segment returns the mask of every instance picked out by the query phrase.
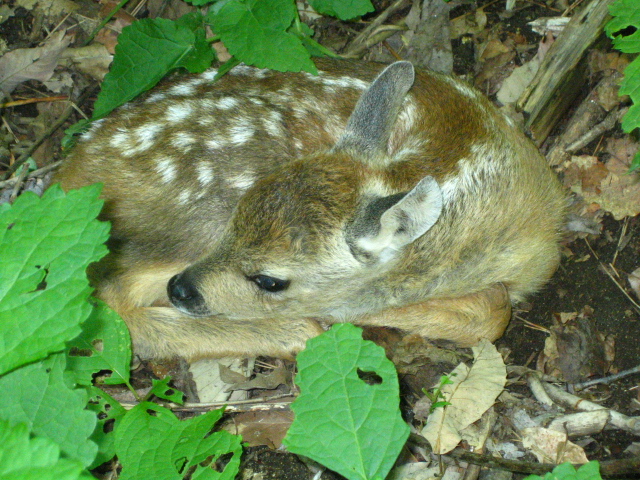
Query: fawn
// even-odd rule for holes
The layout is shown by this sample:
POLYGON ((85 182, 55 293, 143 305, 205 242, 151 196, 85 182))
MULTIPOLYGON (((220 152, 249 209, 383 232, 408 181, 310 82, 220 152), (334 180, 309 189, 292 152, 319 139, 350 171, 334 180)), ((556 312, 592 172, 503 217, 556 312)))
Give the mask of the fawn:
POLYGON ((274 72, 240 65, 213 84, 214 69, 158 87, 136 103, 127 104, 83 135, 54 180, 67 189, 102 181, 103 219, 111 221, 110 254, 89 270, 96 294, 120 314, 129 327, 136 352, 144 357, 182 356, 188 358, 260 354, 287 357, 303 348, 307 339, 324 331, 321 325, 339 322, 395 327, 428 337, 470 346, 481 338, 498 339, 511 317, 511 303, 540 288, 557 268, 565 199, 559 183, 534 145, 482 95, 457 79, 426 71, 416 71, 408 61, 388 65, 318 58, 319 75, 274 72))

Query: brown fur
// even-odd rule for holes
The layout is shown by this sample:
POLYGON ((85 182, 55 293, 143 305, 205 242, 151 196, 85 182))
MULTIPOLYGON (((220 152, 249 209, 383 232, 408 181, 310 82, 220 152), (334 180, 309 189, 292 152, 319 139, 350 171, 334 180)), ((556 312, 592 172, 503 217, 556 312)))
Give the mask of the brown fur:
POLYGON ((393 326, 423 335, 470 345, 485 337, 495 341, 509 322, 511 303, 540 288, 557 267, 559 230, 563 217, 564 197, 559 184, 534 146, 478 93, 455 80, 428 72, 418 72, 406 100, 398 93, 394 104, 400 112, 373 156, 363 151, 344 128, 365 85, 349 79, 372 82, 382 69, 381 65, 320 59, 321 77, 237 69, 214 84, 181 80, 160 87, 133 106, 119 110, 82 138, 55 178, 66 189, 103 181, 104 219, 112 222, 111 254, 90 272, 98 295, 118 311, 129 326, 136 350, 144 356, 290 355, 302 349, 306 340, 322 331, 317 321, 393 326), (374 217, 412 191, 417 202, 425 200, 415 186, 426 176, 434 177, 445 201, 438 219, 426 232, 401 248, 386 248, 380 254, 366 249, 381 242, 383 229, 374 217), (203 300, 195 307, 173 308, 167 295, 167 281, 179 273, 181 283, 196 290, 203 300), (275 293, 260 290, 253 279, 260 274, 289 280, 289 288, 275 293), (386 206, 379 212, 374 208, 376 199, 386 206))

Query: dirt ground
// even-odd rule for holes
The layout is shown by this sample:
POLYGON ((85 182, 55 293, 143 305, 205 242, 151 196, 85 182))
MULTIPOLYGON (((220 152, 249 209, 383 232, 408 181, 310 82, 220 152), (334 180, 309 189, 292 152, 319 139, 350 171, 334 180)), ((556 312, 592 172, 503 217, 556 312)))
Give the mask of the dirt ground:
MULTIPOLYGON (((496 343, 509 365, 527 366, 554 377, 577 383, 633 368, 640 364, 640 300, 627 281, 627 276, 640 267, 640 221, 633 214, 619 221, 604 209, 598 209, 596 202, 577 198, 572 210, 599 233, 567 232, 560 268, 545 288, 517 310, 506 335, 496 343)), ((478 20, 477 11, 486 13, 486 23, 452 41, 454 72, 477 82, 477 86, 494 98, 501 82, 513 68, 529 61, 536 53, 541 36, 533 33, 527 23, 541 17, 558 16, 566 9, 562 2, 519 2, 515 14, 504 15, 504 2, 482 1, 454 2, 451 18, 472 17, 478 20), (496 58, 481 60, 479 45, 489 45, 493 37, 502 45, 498 49, 507 60, 500 64, 496 58), (490 61, 498 62, 493 68, 490 61)), ((2 116, 14 127, 15 136, 1 129, 0 173, 29 143, 61 114, 62 108, 55 103, 39 104, 30 103, 3 109, 2 116)), ((251 446, 244 457, 241 479, 308 480, 315 470, 296 456, 264 446, 251 446)), ((633 416, 640 413, 640 375, 636 374, 587 389, 581 393, 622 413, 633 416)), ((418 374, 407 365, 399 366, 403 408, 407 421, 413 420, 413 407, 421 396, 421 388, 430 387, 435 379, 453 367, 454 363, 426 362, 418 374)), ((16 8, 15 15, 0 25, 0 35, 10 48, 31 46, 40 35, 31 28, 42 28, 42 18, 23 7, 16 8)), ((590 459, 604 460, 624 457, 626 449, 639 438, 615 430, 591 435, 581 442, 590 459)), ((614 141, 629 141, 632 149, 638 146, 616 126, 573 154, 574 158, 597 158, 594 164, 601 170, 615 154, 614 141)), ((335 20, 319 20, 315 27, 323 44, 344 48, 354 33, 377 16, 375 12, 360 25, 342 24, 335 20)), ((592 70, 586 77, 581 91, 541 148, 548 153, 567 128, 572 114, 593 91, 604 74, 592 70)), ((51 134, 34 154, 38 168, 60 159, 60 130, 51 134)), ((393 57, 394 53, 402 56, 401 39, 396 35, 370 48, 366 57, 393 57)), ((370 331, 367 335, 378 340, 391 353, 402 340, 395 332, 370 331)), ((570 160, 554 167, 569 189, 577 177, 570 160)), ((34 91, 46 92, 41 83, 33 80, 20 86, 13 98, 30 98, 34 91)), ((525 381, 513 374, 508 390, 515 395, 531 398, 525 381)), ((616 55, 607 40, 601 40, 589 50, 610 61, 616 55)), ((77 87, 83 89, 96 84, 95 80, 68 67, 63 67, 74 74, 77 87)), ((399 22, 407 16, 410 6, 408 2, 388 19, 387 23, 399 22)), ((424 451, 408 448, 401 461, 420 461, 424 451)), ((27 181, 27 187, 36 190, 46 183, 46 176, 27 181)), ((13 184, 1 184, 1 197, 7 199, 13 191, 13 184)), ((500 402, 496 406, 499 415, 507 418, 511 408, 500 402)), ((391 1, 376 1, 377 13, 388 7, 391 1)), ((324 472, 320 478, 327 480, 342 478, 331 472, 324 472)), ((87 112, 93 97, 81 107, 87 112)), ((413 355, 407 362, 415 362, 421 355, 413 355)), ((71 117, 64 126, 73 124, 71 117)), ((534 460, 529 453, 524 459, 534 460)))

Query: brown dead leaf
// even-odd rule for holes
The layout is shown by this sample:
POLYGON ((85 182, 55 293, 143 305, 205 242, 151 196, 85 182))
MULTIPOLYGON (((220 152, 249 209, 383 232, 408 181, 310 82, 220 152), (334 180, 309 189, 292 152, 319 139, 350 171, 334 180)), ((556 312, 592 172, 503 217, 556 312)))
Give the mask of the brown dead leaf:
POLYGON ((631 288, 638 299, 640 299, 640 267, 632 272, 628 275, 628 281, 631 287, 631 288))
POLYGON ((578 316, 574 313, 558 314, 554 316, 555 323, 550 330, 550 336, 546 339, 544 350, 539 354, 537 366, 538 370, 571 383, 576 383, 594 375, 600 376, 607 373, 611 364, 607 354, 611 347, 606 344, 613 339, 602 335, 597 331, 592 315, 593 311, 589 306, 585 306, 582 312, 578 316))
POLYGON ((462 431, 470 425, 480 419, 485 412, 491 407, 503 389, 506 381, 506 368, 500 354, 494 346, 486 340, 482 340, 473 350, 475 359, 472 366, 468 367, 462 362, 450 375, 451 384, 445 385, 442 389, 445 399, 451 404, 444 408, 437 408, 429 417, 426 424, 421 433, 429 442, 433 448, 434 453, 444 454, 455 448, 462 438, 462 431))
POLYGON ((640 211, 640 175, 627 173, 629 166, 629 159, 637 150, 638 146, 626 138, 612 141, 620 148, 615 149, 616 153, 605 165, 592 156, 573 156, 565 172, 565 184, 574 192, 582 196, 587 203, 596 203, 602 209, 611 213, 617 221, 627 216, 636 216, 640 211))
POLYGON ((484 92, 489 95, 494 94, 500 86, 505 78, 507 78, 515 67, 513 61, 516 55, 515 44, 512 38, 508 38, 503 42, 495 35, 487 40, 483 47, 479 47, 481 52, 480 57, 481 69, 474 81, 475 85, 484 92))
POLYGON ((629 56, 616 52, 611 52, 600 50, 594 50, 589 53, 588 58, 589 72, 593 75, 605 71, 611 70, 616 71, 619 73, 623 73, 625 69, 629 64, 629 56))
POLYGON ((598 160, 596 156, 583 155, 581 156, 573 156, 568 166, 565 171, 564 180, 565 186, 573 189, 579 186, 580 191, 596 192, 600 185, 603 179, 607 177, 608 171, 604 164, 598 160))
POLYGON ((71 41, 71 36, 66 36, 62 30, 50 36, 41 47, 16 49, 6 54, 0 58, 0 90, 8 95, 21 83, 30 80, 46 81, 52 76, 61 54, 71 41))
POLYGON ((537 458, 539 462, 559 464, 564 462, 568 462, 581 464, 589 461, 581 447, 569 441, 565 433, 539 427, 531 427, 520 430, 523 436, 522 441, 524 447, 530 450, 537 458))
POLYGON ((93 43, 85 47, 73 48, 68 48, 62 53, 61 58, 71 62, 81 71, 99 81, 101 81, 109 70, 110 65, 113 57, 104 46, 99 43, 93 43))
POLYGON ((487 25, 487 16, 483 9, 479 8, 472 14, 462 15, 451 20, 450 25, 450 33, 452 41, 465 35, 475 35, 481 33, 487 25))
POLYGON ((267 374, 257 373, 253 379, 248 379, 234 372, 226 371, 224 366, 220 364, 220 369, 221 377, 225 382, 230 384, 226 391, 259 389, 270 390, 276 389, 279 385, 286 385, 290 386, 292 382, 292 377, 290 372, 284 367, 275 368, 271 373, 267 374))
POLYGON ((613 72, 598 83, 593 96, 596 102, 604 108, 608 112, 618 106, 623 102, 626 101, 625 97, 619 97, 620 81, 622 77, 622 74, 618 72, 613 72))
POLYGON ((248 412, 234 416, 232 424, 226 424, 223 429, 233 434, 241 434, 243 441, 252 446, 266 445, 273 449, 279 448, 293 420, 294 416, 293 412, 289 411, 277 411, 268 411, 248 412))

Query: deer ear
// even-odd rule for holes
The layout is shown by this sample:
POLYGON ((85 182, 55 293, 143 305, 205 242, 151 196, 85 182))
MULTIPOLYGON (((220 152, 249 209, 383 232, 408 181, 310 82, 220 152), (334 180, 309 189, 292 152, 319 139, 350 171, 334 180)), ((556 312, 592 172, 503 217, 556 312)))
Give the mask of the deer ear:
POLYGON ((413 189, 397 200, 398 195, 394 195, 375 200, 370 204, 366 212, 353 224, 357 226, 352 230, 354 235, 349 243, 356 257, 360 256, 380 262, 385 262, 395 257, 401 249, 426 233, 436 222, 440 216, 443 206, 442 192, 435 179, 428 175, 420 181, 413 189))
POLYGON ((335 146, 334 151, 350 151, 356 153, 365 159, 375 162, 376 159, 387 153, 387 144, 404 99, 414 82, 415 74, 412 64, 401 60, 390 65, 383 70, 362 95, 356 105, 349 119, 344 133, 335 146))

